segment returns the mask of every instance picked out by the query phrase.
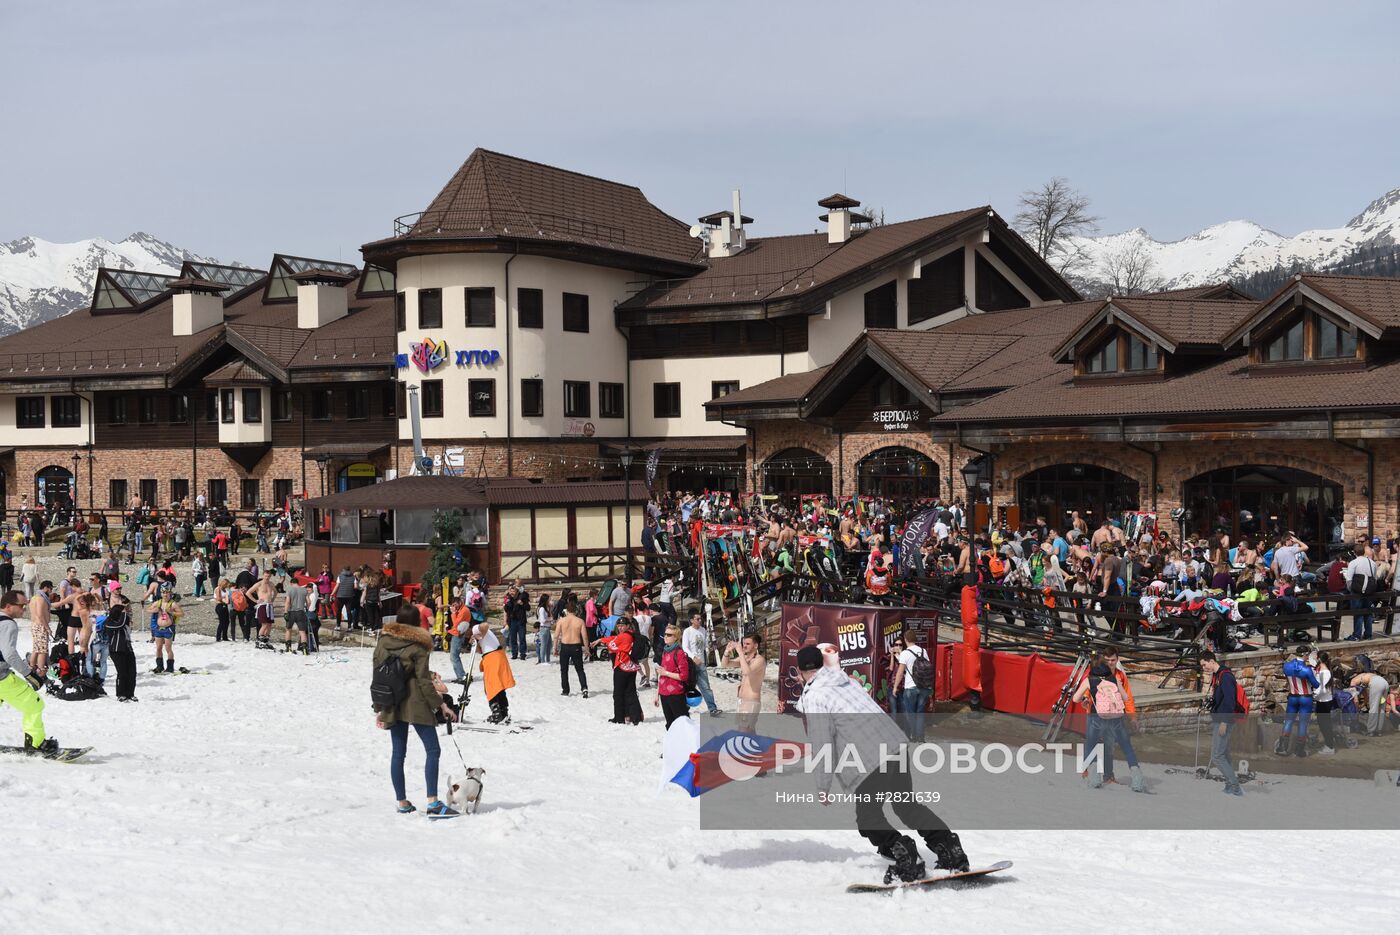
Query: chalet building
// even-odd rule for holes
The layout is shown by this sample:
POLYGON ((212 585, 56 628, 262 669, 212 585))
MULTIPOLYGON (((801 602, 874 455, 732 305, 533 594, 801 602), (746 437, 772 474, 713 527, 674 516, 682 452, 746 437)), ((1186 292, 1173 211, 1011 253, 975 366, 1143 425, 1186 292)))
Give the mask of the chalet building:
POLYGON ((0 341, 0 478, 6 511, 61 499, 96 508, 120 508, 135 498, 160 506, 198 493, 236 508, 274 507, 297 495, 319 497, 421 470, 413 456, 415 420, 435 473, 557 482, 618 480, 654 454, 659 488, 977 498, 980 519, 1063 521, 1074 510, 1093 520, 1131 508, 1190 509, 1194 526, 1252 534, 1291 527, 1312 541, 1332 542, 1397 525, 1397 480, 1391 466, 1400 362, 1400 282, 1304 274, 1263 303, 1223 286, 1086 302, 988 206, 878 226, 844 193, 816 199, 816 232, 756 238, 738 200, 689 224, 655 207, 637 187, 476 149, 423 211, 395 220, 392 236, 363 245, 362 266, 276 254, 265 271, 187 262, 176 276, 102 269, 90 307, 0 341))
POLYGON ((709 416, 748 427, 754 442, 745 467, 750 487, 771 492, 961 497, 977 503, 978 522, 1028 523, 1040 516, 1059 526, 1076 510, 1092 524, 1131 510, 1189 511, 1188 528, 1202 534, 1223 527, 1237 538, 1292 530, 1315 546, 1335 545, 1362 535, 1393 537, 1400 500, 1400 477, 1393 467, 1400 452, 1400 280, 1301 274, 1262 303, 1224 286, 969 315, 922 332, 867 328, 831 365, 779 378, 706 403, 709 416))

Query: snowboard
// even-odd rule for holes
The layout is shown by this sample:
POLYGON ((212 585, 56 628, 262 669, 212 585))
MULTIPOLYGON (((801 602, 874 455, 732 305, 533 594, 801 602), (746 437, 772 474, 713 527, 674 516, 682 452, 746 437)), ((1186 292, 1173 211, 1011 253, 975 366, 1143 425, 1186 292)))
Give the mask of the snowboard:
POLYGON ((33 756, 37 758, 60 762, 71 762, 80 758, 92 750, 92 747, 60 748, 55 754, 48 756, 36 754, 22 746, 0 745, 0 753, 16 754, 24 756, 33 756))
POLYGON ((845 892, 854 893, 889 892, 909 888, 927 888, 938 884, 978 878, 1012 867, 1012 861, 999 861, 987 867, 930 877, 915 881, 884 884, 850 884, 845 892))

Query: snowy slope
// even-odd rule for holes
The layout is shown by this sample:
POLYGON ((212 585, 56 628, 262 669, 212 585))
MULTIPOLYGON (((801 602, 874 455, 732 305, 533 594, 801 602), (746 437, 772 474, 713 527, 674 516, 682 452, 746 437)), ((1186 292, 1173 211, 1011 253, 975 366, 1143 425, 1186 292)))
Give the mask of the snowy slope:
POLYGON ((1089 258, 1082 275, 1092 280, 1107 257, 1140 244, 1153 259, 1153 272, 1168 289, 1236 279, 1266 270, 1298 264, 1318 270, 1342 260, 1359 247, 1376 244, 1400 244, 1400 188, 1379 197, 1342 227, 1305 231, 1289 238, 1246 220, 1236 220, 1210 226, 1182 240, 1167 242, 1155 240, 1143 228, 1077 241, 1089 258))
MULTIPOLYGON (((388 737, 374 728, 367 704, 368 650, 333 649, 311 660, 181 636, 177 664, 210 670, 208 675, 151 676, 149 645, 138 640, 139 704, 49 701, 46 722, 63 743, 96 745, 87 761, 67 765, 0 757, 6 836, 0 892, 7 915, 41 931, 76 932, 93 927, 139 933, 383 932, 594 933, 867 932, 1093 932, 1095 912, 1133 933, 1248 932, 1277 928, 1296 889, 1281 874, 1285 867, 1305 868, 1306 892, 1342 908, 1350 930, 1369 931, 1393 915, 1393 899, 1379 867, 1318 854, 1381 855, 1395 849, 1394 832, 965 832, 963 841, 975 862, 1009 857, 1017 866, 994 885, 883 896, 847 896, 845 884, 879 878, 884 862, 853 832, 700 831, 696 804, 676 788, 657 794, 661 720, 636 728, 608 725, 610 677, 602 663, 587 667, 595 698, 560 697, 557 668, 516 662, 511 712, 535 729, 518 735, 459 734, 467 760, 488 770, 481 813, 442 824, 395 814, 387 775, 388 737)), ((1134 796, 1122 785, 1101 793, 1126 808, 1153 808, 1171 794, 1222 798, 1219 784, 1181 781, 1153 796, 1134 796)), ((1298 810, 1337 790, 1289 784, 1235 806, 1260 809, 1273 796, 1292 795, 1298 810)), ((423 806, 421 747, 411 738, 407 773, 410 797, 423 806)), ((452 743, 443 736, 443 772, 461 771, 452 743)), ((0 729, 18 738, 18 716, 0 707, 0 729)), ((484 701, 474 696, 471 715, 485 717, 484 701)), ((447 658, 434 653, 434 668, 450 672, 447 658)), ((716 685, 727 708, 734 689, 716 685)))
POLYGON ((174 274, 184 260, 212 261, 138 231, 119 242, 96 238, 69 243, 55 243, 32 237, 26 237, 0 244, 0 337, 30 325, 57 317, 87 304, 90 300, 96 271, 100 267, 174 274))

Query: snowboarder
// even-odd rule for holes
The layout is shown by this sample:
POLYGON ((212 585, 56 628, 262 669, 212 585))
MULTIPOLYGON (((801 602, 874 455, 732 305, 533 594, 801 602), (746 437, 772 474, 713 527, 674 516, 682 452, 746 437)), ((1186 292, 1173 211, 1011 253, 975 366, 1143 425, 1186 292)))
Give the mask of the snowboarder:
MULTIPOLYGON (((808 737, 813 747, 830 746, 838 752, 829 762, 842 760, 841 747, 854 746, 862 764, 880 764, 874 771, 865 773, 853 790, 860 801, 856 808, 857 830, 893 863, 886 873, 886 883, 894 879, 909 882, 927 877, 925 865, 912 838, 895 831, 883 813, 886 801, 893 799, 892 807, 899 820, 918 833, 936 859, 936 868, 950 872, 968 871, 970 864, 958 838, 937 815, 913 798, 910 772, 884 760, 883 753, 906 745, 907 737, 863 688, 836 666, 824 666, 823 654, 817 646, 804 646, 797 652, 797 665, 804 687, 798 706, 806 721, 808 737)), ((835 776, 829 769, 817 774, 818 792, 826 795, 835 776)))
POLYGON ((46 736, 42 715, 44 704, 38 692, 44 683, 44 675, 31 669, 27 660, 18 652, 16 644, 18 629, 15 615, 22 613, 26 602, 22 593, 11 590, 0 597, 0 702, 12 706, 22 714, 24 735, 24 751, 54 757, 60 749, 56 739, 46 736))

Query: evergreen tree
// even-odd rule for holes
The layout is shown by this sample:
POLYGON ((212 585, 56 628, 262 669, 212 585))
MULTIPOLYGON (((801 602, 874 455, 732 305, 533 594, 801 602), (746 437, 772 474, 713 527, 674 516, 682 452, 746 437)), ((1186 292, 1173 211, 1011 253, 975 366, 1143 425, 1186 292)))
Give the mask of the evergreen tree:
POLYGON ((453 579, 464 571, 464 545, 462 535, 462 512, 457 509, 435 511, 433 521, 433 534, 429 544, 429 562, 423 583, 428 588, 441 584, 443 577, 453 579))

